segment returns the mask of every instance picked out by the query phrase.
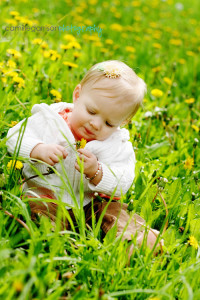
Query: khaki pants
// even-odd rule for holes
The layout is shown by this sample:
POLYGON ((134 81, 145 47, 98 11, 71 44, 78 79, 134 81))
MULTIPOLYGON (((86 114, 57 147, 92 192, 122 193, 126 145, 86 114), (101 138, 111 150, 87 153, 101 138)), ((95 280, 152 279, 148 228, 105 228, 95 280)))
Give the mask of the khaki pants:
MULTIPOLYGON (((117 228, 116 231, 116 236, 120 236, 123 232, 122 240, 126 240, 131 241, 137 233, 137 241, 139 245, 141 245, 145 236, 147 239, 147 243, 148 247, 153 248, 158 235, 159 231, 153 229, 149 229, 147 234, 145 235, 145 222, 139 215, 135 214, 130 218, 130 215, 127 210, 127 204, 112 200, 114 201, 110 202, 103 217, 101 227, 105 235, 116 223, 117 228)), ((36 201, 36 202, 30 200, 29 203, 31 209, 32 219, 34 219, 36 214, 43 215, 49 217, 51 221, 55 223, 58 209, 58 205, 53 202, 44 202, 46 203, 36 201)), ((107 204, 106 200, 102 202, 96 199, 93 202, 93 209, 97 222, 107 204)), ((92 211, 91 207, 92 203, 88 203, 83 209, 84 209, 86 224, 91 225, 92 211)), ((61 218, 61 226, 70 231, 71 227, 68 220, 61 218)), ((74 226, 77 226, 76 220, 72 209, 69 209, 68 211, 73 222, 74 226)))

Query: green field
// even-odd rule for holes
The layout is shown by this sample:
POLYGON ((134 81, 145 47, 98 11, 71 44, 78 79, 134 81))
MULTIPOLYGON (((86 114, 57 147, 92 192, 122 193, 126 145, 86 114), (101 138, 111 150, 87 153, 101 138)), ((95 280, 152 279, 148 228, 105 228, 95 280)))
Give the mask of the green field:
MULTIPOLYGON (((200 2, 196 0, 167 0, 109 1, 95 0, 37 1, 27 0, 6 1, 0 0, 1 37, 0 42, 0 131, 1 135, 0 162, 0 299, 105 299, 200 300, 200 152, 199 148, 200 134, 200 2), (61 101, 72 102, 72 92, 88 69, 95 63, 111 59, 118 59, 128 64, 147 84, 148 90, 141 109, 127 126, 136 155, 136 176, 132 187, 124 197, 124 201, 128 203, 133 200, 133 210, 144 218, 149 226, 161 231, 164 242, 163 252, 156 256, 144 244, 142 248, 135 246, 129 267, 127 263, 126 250, 127 244, 114 237, 114 231, 102 239, 102 233, 97 224, 88 229, 82 221, 79 232, 60 231, 59 221, 53 231, 50 221, 43 217, 36 222, 31 221, 28 203, 21 198, 22 167, 23 159, 9 156, 6 146, 6 137, 8 129, 29 115, 33 104, 44 102, 48 104, 61 101), (13 166, 12 160, 19 160, 13 166)), ((83 216, 81 208, 79 212, 81 221, 83 216)))

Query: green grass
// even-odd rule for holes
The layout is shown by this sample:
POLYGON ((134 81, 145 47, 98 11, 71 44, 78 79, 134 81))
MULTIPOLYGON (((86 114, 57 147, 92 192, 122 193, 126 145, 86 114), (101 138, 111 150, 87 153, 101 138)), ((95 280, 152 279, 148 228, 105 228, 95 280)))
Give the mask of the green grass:
POLYGON ((200 153, 199 148, 200 108, 199 93, 200 95, 199 28, 200 6, 199 1, 177 1, 173 0, 159 1, 90 1, 30 1, 0 1, 1 18, 0 69, 1 74, 0 87, 0 130, 1 134, 0 163, 1 208, 0 213, 0 299, 173 299, 200 299, 200 247, 196 248, 188 243, 191 236, 200 244, 200 200, 199 195, 200 153), (19 183, 22 179, 21 170, 8 170, 7 163, 12 159, 6 151, 6 135, 12 121, 19 121, 30 115, 31 108, 34 104, 44 102, 48 104, 54 103, 55 97, 49 92, 54 88, 62 94, 62 101, 71 102, 73 90, 89 67, 95 63, 108 59, 119 59, 131 66, 147 83, 148 91, 143 106, 128 126, 137 161, 135 181, 132 187, 124 197, 124 201, 128 203, 133 199, 133 211, 141 215, 151 227, 160 230, 165 243, 162 254, 155 257, 145 244, 139 249, 136 245, 129 267, 126 263, 127 259, 126 253, 127 243, 115 238, 115 227, 104 239, 94 218, 92 228, 87 228, 84 224, 84 217, 81 209, 76 211, 81 223, 79 232, 62 231, 58 221, 53 231, 49 220, 43 217, 35 222, 31 221, 29 207, 26 200, 21 199, 22 190, 19 183), (23 19, 15 22, 28 22, 30 26, 40 26, 95 25, 103 28, 101 37, 94 33, 83 32, 78 35, 72 32, 81 48, 64 51, 59 45, 68 43, 64 36, 70 32, 14 32, 5 30, 5 26, 11 26, 11 11, 17 11, 21 17, 27 17, 28 21, 23 19), (17 72, 18 76, 24 80, 24 86, 20 87, 11 77, 12 71, 17 72), (32 43, 35 38, 41 38, 48 44, 48 48, 42 51, 41 45, 32 43), (61 56, 52 61, 52 56, 44 58, 44 52, 51 49, 61 56), (17 58, 7 52, 8 48, 21 52, 21 57, 17 58), (159 89, 164 93, 159 99, 150 93, 154 89, 159 89), (67 61, 77 64, 77 68, 70 69, 62 63, 67 61), (115 23, 120 24, 119 32, 109 26, 115 23), (186 169, 185 160, 193 158, 191 165, 186 169), (135 47, 130 53, 125 46, 135 47), (80 53, 80 57, 74 58, 74 52, 80 53), (193 98, 192 104, 184 101, 193 98), (7 215, 6 211, 11 213, 15 219, 7 215), (167 215, 163 199, 166 203, 168 211, 167 215), (25 222, 20 224, 15 218, 25 222), (28 225, 29 232, 23 225, 28 225), (171 80, 166 83, 165 77, 171 80))

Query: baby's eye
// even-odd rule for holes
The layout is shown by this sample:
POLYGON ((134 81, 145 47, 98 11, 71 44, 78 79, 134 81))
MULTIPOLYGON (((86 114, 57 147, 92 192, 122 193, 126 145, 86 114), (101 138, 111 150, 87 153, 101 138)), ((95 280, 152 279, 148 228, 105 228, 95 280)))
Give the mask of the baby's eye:
POLYGON ((92 115, 96 114, 94 113, 96 112, 92 110, 87 108, 88 113, 92 115))
POLYGON ((113 127, 113 125, 112 125, 108 122, 106 120, 106 125, 109 127, 113 127))

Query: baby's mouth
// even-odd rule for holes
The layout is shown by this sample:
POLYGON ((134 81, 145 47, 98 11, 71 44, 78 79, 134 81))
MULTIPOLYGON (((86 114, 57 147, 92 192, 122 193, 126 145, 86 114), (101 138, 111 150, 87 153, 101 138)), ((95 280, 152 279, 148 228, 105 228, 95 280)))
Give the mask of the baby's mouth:
POLYGON ((94 135, 93 132, 92 132, 85 127, 84 128, 87 134, 92 135, 94 135))

